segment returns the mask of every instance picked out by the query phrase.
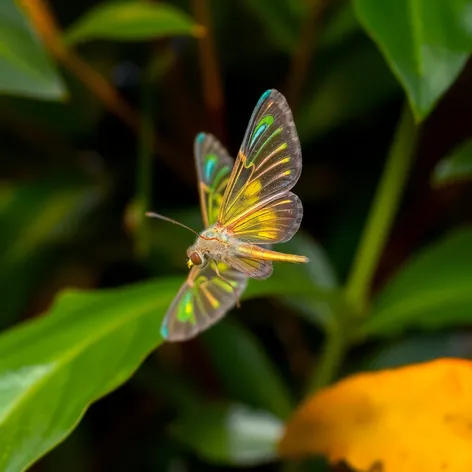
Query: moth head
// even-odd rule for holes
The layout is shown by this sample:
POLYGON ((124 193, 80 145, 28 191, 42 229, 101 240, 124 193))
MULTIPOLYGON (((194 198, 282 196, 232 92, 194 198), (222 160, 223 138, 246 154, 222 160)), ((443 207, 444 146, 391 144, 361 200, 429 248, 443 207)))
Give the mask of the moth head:
POLYGON ((193 267, 194 266, 201 266, 205 264, 205 258, 203 254, 195 250, 191 250, 188 254, 188 259, 187 264, 189 269, 193 267))

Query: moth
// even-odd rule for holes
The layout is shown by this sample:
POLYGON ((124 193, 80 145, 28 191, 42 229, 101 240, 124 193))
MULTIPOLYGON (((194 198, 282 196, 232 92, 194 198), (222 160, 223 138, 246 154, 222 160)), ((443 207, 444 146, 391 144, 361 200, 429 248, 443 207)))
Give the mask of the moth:
POLYGON ((300 199, 290 191, 298 180, 302 169, 301 148, 291 111, 284 96, 276 90, 268 90, 260 98, 253 112, 240 149, 234 164, 227 151, 215 137, 206 133, 197 134, 194 149, 202 215, 205 228, 200 234, 173 219, 148 211, 147 216, 160 218, 185 227, 197 235, 195 242, 187 250, 189 274, 168 310, 161 327, 161 336, 168 341, 182 341, 192 338, 216 322, 237 304, 246 287, 249 278, 266 279, 272 274, 274 262, 308 263, 308 257, 277 252, 271 249, 272 244, 285 242, 291 239, 300 227, 304 210, 300 199))

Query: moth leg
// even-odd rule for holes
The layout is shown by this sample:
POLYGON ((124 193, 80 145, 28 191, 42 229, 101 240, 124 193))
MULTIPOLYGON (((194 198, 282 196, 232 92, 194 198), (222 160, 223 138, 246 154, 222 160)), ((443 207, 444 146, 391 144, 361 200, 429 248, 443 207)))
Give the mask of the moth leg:
POLYGON ((214 268, 217 276, 222 280, 229 285, 233 292, 235 296, 236 302, 236 307, 239 309, 241 307, 238 295, 235 289, 231 283, 224 277, 220 274, 217 264, 215 262, 214 268))
POLYGON ((193 288, 195 280, 201 269, 197 266, 194 266, 190 271, 187 278, 187 282, 191 288, 192 286, 193 288))

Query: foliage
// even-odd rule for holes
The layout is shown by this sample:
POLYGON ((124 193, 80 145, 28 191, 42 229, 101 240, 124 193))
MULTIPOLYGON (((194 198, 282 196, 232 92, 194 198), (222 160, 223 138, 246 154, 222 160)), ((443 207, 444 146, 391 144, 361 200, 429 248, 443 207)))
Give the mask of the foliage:
POLYGON ((27 18, 24 17, 13 2, 9 0, 0 4, 0 65, 2 73, 0 77, 0 92, 50 100, 57 100, 62 98, 67 94, 62 80, 58 74, 56 68, 41 45, 27 18))
MULTIPOLYGON (((470 0, 356 0, 339 2, 291 0, 229 2, 120 0, 90 2, 45 0, 5 0, 0 6, 0 124, 2 136, 0 167, 0 292, 3 299, 0 340, 0 471, 17 472, 34 465, 40 470, 164 470, 177 465, 192 471, 235 465, 249 469, 260 464, 316 455, 325 456, 331 464, 311 463, 309 470, 322 470, 341 461, 359 470, 470 470, 469 424, 470 363, 455 358, 471 358, 469 327, 472 323, 470 198, 471 152, 469 125, 472 103, 467 97, 472 40, 470 0), (302 144, 305 169, 296 190, 305 205, 304 228, 279 250, 310 256, 310 266, 279 265, 267 281, 250 281, 241 308, 191 342, 175 345, 163 343, 158 328, 185 275, 185 250, 193 238, 180 227, 144 219, 145 210, 156 210, 200 230, 192 149, 194 137, 201 129, 216 134, 235 156, 252 109, 261 93, 268 88, 279 88, 291 103, 302 144)), ((301 471, 305 465, 296 462, 286 466, 301 471)))
POLYGON ((432 179, 432 184, 438 187, 464 180, 469 180, 472 176, 472 143, 468 141, 464 143, 462 143, 436 165, 432 179))

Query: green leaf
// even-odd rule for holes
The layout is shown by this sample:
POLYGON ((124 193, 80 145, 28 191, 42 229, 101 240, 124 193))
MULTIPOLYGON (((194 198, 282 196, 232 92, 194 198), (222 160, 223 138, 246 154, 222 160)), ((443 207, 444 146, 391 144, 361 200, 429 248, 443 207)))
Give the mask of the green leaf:
POLYGON ((63 439, 74 427, 90 404, 115 388, 129 378, 150 351, 162 342, 159 333, 162 316, 179 286, 179 281, 170 279, 119 289, 90 292, 67 291, 61 295, 51 309, 49 315, 14 328, 0 336, 0 446, 0 470, 10 472, 23 470, 63 439))
MULTIPOLYGON (((74 427, 90 404, 126 381, 152 349, 163 342, 158 332, 163 318, 184 277, 154 281, 118 289, 89 292, 67 291, 60 295, 48 315, 14 328, 0 336, 0 446, 0 470, 15 471, 22 470, 62 440, 74 427)), ((303 273, 295 271, 289 276, 292 280, 289 284, 281 272, 265 281, 252 283, 252 289, 247 291, 245 297, 272 294, 284 295, 313 290, 303 273)))
POLYGON ((471 5, 470 0, 409 0, 407 3, 403 0, 409 10, 408 12, 417 29, 421 30, 421 37, 428 45, 448 48, 453 51, 470 52, 472 49, 472 23, 470 20, 471 5))
POLYGON ((189 16, 174 7, 163 3, 114 1, 100 3, 91 9, 66 31, 64 40, 70 45, 97 39, 106 39, 124 41, 135 41, 148 40, 172 36, 199 36, 204 33, 203 28, 195 23, 189 16))
POLYGON ((472 23, 470 19, 471 5, 470 0, 451 0, 451 2, 443 1, 441 4, 441 9, 438 10, 436 17, 433 17, 437 28, 441 28, 445 24, 447 28, 445 37, 448 46, 453 49, 465 50, 469 52, 472 50, 472 23))
POLYGON ((70 239, 84 219, 101 199, 103 192, 96 186, 76 177, 61 175, 19 185, 0 184, 0 216, 3 228, 0 234, 0 298, 2 302, 2 315, 0 321, 0 327, 5 327, 18 318, 19 313, 25 306, 34 287, 44 278, 45 270, 56 262, 60 250, 60 244, 70 239))
POLYGON ((432 183, 435 187, 439 187, 459 181, 468 180, 472 179, 472 141, 467 141, 455 149, 447 156, 440 161, 439 161, 434 170, 432 179, 432 183))
POLYGON ((172 425, 171 431, 174 436, 194 451, 204 460, 223 465, 242 465, 247 466, 265 463, 277 459, 277 444, 283 432, 283 425, 281 421, 266 411, 253 410, 244 405, 236 404, 225 405, 206 403, 187 411, 176 420, 172 425))
POLYGON ((293 400, 277 368, 265 352, 263 348, 254 336, 230 319, 226 319, 219 323, 212 329, 203 334, 204 343, 211 355, 211 360, 220 380, 223 384, 226 392, 231 398, 269 411, 281 418, 286 418, 293 411, 293 400))
POLYGON ((26 19, 17 8, 13 0, 3 0, 0 4, 0 93, 4 93, 48 100, 59 100, 65 98, 67 93, 64 85, 53 63, 46 53, 34 30, 26 19))
POLYGON ((366 337, 395 335, 409 328, 435 329, 472 323, 472 227, 457 230, 415 255, 393 278, 379 294, 374 301, 371 313, 361 328, 360 335, 366 337))
POLYGON ((360 21, 381 50, 395 75, 404 87, 417 120, 422 120, 428 115, 438 100, 454 81, 462 69, 468 57, 468 53, 461 50, 451 49, 448 35, 456 29, 457 25, 449 23, 447 11, 450 7, 450 0, 385 0, 381 2, 377 0, 355 0, 354 4, 360 21))

